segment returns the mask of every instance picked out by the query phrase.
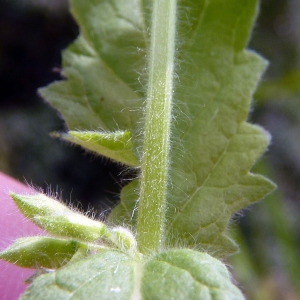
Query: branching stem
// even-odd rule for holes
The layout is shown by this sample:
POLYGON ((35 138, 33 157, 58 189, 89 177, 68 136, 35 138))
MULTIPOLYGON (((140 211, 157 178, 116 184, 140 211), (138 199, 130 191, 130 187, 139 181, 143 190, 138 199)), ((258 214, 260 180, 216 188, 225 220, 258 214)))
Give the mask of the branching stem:
POLYGON ((149 73, 145 122, 145 126, 143 156, 141 170, 141 181, 138 214, 137 234, 139 250, 143 253, 157 252, 162 248, 164 235, 164 228, 168 179, 170 140, 170 131, 172 103, 175 52, 176 10, 177 0, 154 0, 153 3, 151 33, 151 40, 149 58, 149 73))

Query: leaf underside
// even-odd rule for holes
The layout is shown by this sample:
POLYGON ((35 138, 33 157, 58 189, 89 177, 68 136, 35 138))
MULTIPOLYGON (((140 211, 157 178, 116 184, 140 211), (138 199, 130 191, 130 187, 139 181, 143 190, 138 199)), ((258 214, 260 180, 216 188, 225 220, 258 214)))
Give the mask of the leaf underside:
MULTIPOLYGON (((218 256, 226 256, 236 251, 236 246, 226 233, 226 229, 231 216, 244 207, 262 198, 274 188, 273 184, 262 176, 251 174, 250 169, 266 149, 269 143, 269 134, 259 127, 246 122, 252 94, 267 63, 255 53, 244 50, 256 14, 257 4, 254 0, 241 3, 236 1, 226 1, 226 5, 220 1, 198 1, 193 4, 192 16, 185 13, 185 9, 191 9, 191 3, 184 5, 181 11, 179 31, 180 48, 178 52, 180 67, 177 71, 178 80, 174 97, 174 113, 175 117, 172 133, 170 188, 168 197, 167 244, 172 247, 177 244, 195 247, 218 256), (187 15, 189 20, 183 19, 187 15)), ((138 196, 138 182, 126 187, 121 196, 121 204, 112 212, 111 219, 115 221, 134 223, 138 196)))
MULTIPOLYGON (((184 246, 205 251, 219 257, 225 257, 235 252, 238 248, 226 232, 231 216, 241 209, 262 198, 274 189, 274 184, 262 176, 249 172, 256 161, 265 151, 271 138, 261 127, 246 122, 253 93, 267 63, 257 54, 245 50, 257 12, 257 0, 213 0, 179 0, 177 64, 174 94, 169 190, 167 198, 166 245, 171 247, 184 246)), ((132 134, 132 151, 129 155, 137 162, 141 156, 141 125, 145 95, 144 83, 146 78, 149 16, 151 0, 107 0, 89 1, 71 0, 71 9, 80 26, 81 32, 79 37, 63 54, 63 75, 68 79, 55 83, 39 91, 50 103, 60 111, 71 131, 98 131, 113 135, 121 131, 132 134)), ((121 195, 121 202, 113 211, 109 219, 113 224, 135 225, 139 192, 139 179, 124 188, 121 195)), ((126 164, 126 157, 113 158, 126 164)), ((81 140, 80 145, 89 149, 89 145, 81 140)))

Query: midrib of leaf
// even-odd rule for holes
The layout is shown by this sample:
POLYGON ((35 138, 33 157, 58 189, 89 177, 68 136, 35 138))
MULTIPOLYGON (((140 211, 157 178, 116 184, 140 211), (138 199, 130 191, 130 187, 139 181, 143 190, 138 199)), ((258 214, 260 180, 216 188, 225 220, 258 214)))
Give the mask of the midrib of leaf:
POLYGON ((149 70, 145 124, 143 155, 141 167, 141 173, 140 194, 138 208, 137 237, 139 250, 143 253, 156 252, 161 250, 164 237, 164 230, 166 203, 166 197, 168 181, 169 155, 172 101, 173 91, 173 80, 175 52, 175 35, 177 0, 158 0, 153 3, 151 30, 151 38, 149 58, 149 70))

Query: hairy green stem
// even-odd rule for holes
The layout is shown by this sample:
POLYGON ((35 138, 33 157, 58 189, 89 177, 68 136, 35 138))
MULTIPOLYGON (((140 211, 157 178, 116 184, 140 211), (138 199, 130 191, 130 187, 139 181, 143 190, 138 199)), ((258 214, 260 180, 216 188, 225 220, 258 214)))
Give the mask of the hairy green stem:
POLYGON ((137 237, 139 250, 143 253, 158 252, 162 247, 164 235, 164 228, 166 205, 166 199, 168 178, 171 118, 173 87, 174 61, 175 55, 176 9, 177 0, 154 0, 152 13, 151 40, 149 58, 149 74, 146 111, 143 156, 141 170, 141 179, 140 194, 138 212, 137 237))

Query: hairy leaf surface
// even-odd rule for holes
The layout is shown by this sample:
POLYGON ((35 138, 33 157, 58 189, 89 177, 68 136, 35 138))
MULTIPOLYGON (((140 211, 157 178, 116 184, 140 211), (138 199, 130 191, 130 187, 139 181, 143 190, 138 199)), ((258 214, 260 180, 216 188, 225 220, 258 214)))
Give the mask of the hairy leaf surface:
MULTIPOLYGON (((182 245, 207 251, 216 256, 226 256, 236 251, 236 245, 227 234, 227 226, 233 214, 250 204, 262 198, 274 188, 273 184, 262 176, 250 173, 250 169, 267 148, 270 138, 264 130, 246 122, 253 93, 267 63, 256 54, 245 50, 257 12, 257 0, 226 0, 179 0, 178 19, 176 80, 174 89, 173 120, 170 152, 172 157, 170 162, 166 228, 166 245, 173 247, 182 245)), ((103 130, 109 134, 118 130, 131 132, 133 147, 131 155, 142 158, 141 122, 144 106, 146 69, 149 40, 148 36, 150 1, 126 0, 93 0, 87 1, 71 0, 72 11, 80 26, 81 35, 64 53, 63 73, 67 80, 55 83, 49 87, 41 90, 41 94, 61 112, 71 130, 103 130)), ((120 205, 112 212, 111 219, 114 223, 134 225, 139 194, 138 181, 125 188, 120 205)), ((81 145, 89 149, 88 141, 80 141, 81 145)), ((107 153, 107 157, 113 157, 114 153, 107 153)))
POLYGON ((23 296, 22 299, 40 299, 41 295, 43 299, 48 300, 58 299, 62 300, 67 299, 94 299, 121 300, 130 299, 134 291, 134 285, 135 281, 134 274, 134 262, 125 254, 115 251, 107 251, 78 262, 61 269, 55 272, 38 277, 23 296))
POLYGON ((30 237, 17 239, 15 243, 11 246, 0 253, 0 259, 1 259, 19 266, 27 268, 46 268, 53 269, 58 268, 67 263, 75 254, 80 248, 87 250, 87 246, 75 240, 54 238, 50 237, 40 237, 36 236, 34 237, 30 237))
POLYGON ((184 244, 193 245, 219 256, 228 255, 234 251, 235 246, 225 232, 229 220, 233 214, 242 208, 262 198, 275 187, 263 177, 249 172, 254 163, 265 150, 269 142, 269 135, 259 127, 246 123, 252 95, 266 63, 262 58, 251 52, 244 50, 257 12, 257 1, 250 0, 242 1, 230 0, 228 1, 201 1, 202 5, 197 1, 193 1, 193 11, 198 18, 188 17, 184 20, 190 2, 186 1, 186 10, 183 8, 179 39, 184 41, 179 52, 180 64, 179 82, 176 89, 175 98, 177 102, 177 119, 174 123, 173 151, 168 215, 170 222, 166 224, 169 235, 169 242, 173 243, 180 239, 184 244), (189 21, 193 24, 188 31, 186 27, 189 21))
POLYGON ((105 251, 89 258, 65 267, 53 273, 40 276, 22 297, 23 300, 30 299, 52 299, 122 299, 143 300, 162 299, 166 300, 177 299, 214 300, 221 299, 240 300, 244 299, 243 295, 231 282, 230 277, 225 265, 207 254, 189 250, 172 250, 160 254, 145 262, 137 261, 120 252, 114 251, 105 251))
POLYGON ((88 241, 94 241, 98 240, 107 234, 108 230, 104 223, 93 220, 90 218, 72 210, 62 203, 43 194, 27 195, 22 195, 11 193, 13 199, 20 210, 27 218, 41 228, 52 234, 65 237, 70 237, 81 240, 88 241))
MULTIPOLYGON (((136 137, 140 132, 140 125, 144 95, 144 89, 141 84, 140 78, 145 71, 146 61, 146 44, 148 40, 145 20, 146 10, 140 0, 123 1, 113 0, 91 1, 84 1, 70 0, 72 13, 80 26, 80 35, 77 39, 63 54, 63 69, 62 74, 68 80, 56 82, 48 87, 40 90, 40 94, 60 112, 65 120, 70 130, 100 130, 101 134, 109 132, 110 135, 119 130, 126 131, 130 130, 132 135, 136 137)), ((107 151, 101 154, 117 160, 114 151, 107 151)), ((90 150, 89 143, 81 141, 80 145, 90 150)), ((140 139, 136 138, 132 140, 137 148, 140 143, 140 139)), ((127 163, 126 157, 118 161, 127 163)), ((134 165, 138 162, 134 158, 134 165)), ((129 165, 133 164, 131 159, 129 165)))
MULTIPOLYGON (((218 256, 226 256, 236 251, 236 246, 226 233, 227 226, 232 215, 244 207, 262 198, 274 188, 273 184, 262 176, 250 173, 251 167, 268 146, 270 137, 262 128, 246 122, 252 96, 260 77, 266 66, 266 62, 255 53, 244 50, 257 12, 257 1, 250 0, 240 1, 231 0, 227 1, 181 1, 183 7, 180 11, 178 40, 179 44, 178 56, 177 81, 174 97, 174 112, 169 191, 168 200, 167 243, 172 246, 180 244, 193 246, 218 256)), ((135 189, 126 193, 130 198, 125 197, 112 215, 112 219, 116 220, 121 217, 129 221, 133 219, 135 206, 132 200, 135 189)))

